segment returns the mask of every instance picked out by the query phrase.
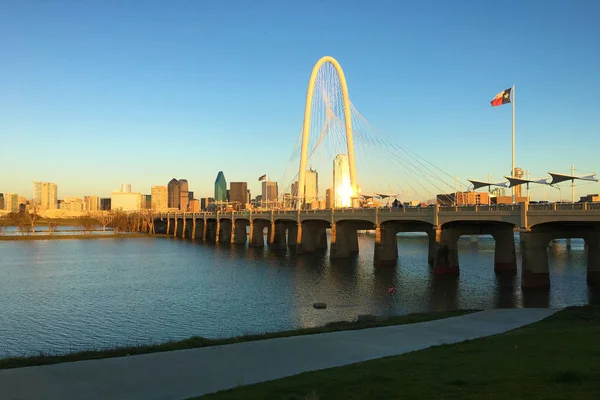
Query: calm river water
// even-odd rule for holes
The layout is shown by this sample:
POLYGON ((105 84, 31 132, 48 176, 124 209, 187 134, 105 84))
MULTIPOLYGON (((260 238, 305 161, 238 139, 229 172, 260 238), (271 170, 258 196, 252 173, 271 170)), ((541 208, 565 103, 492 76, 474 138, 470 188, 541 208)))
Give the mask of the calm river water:
POLYGON ((373 235, 359 234, 360 255, 349 261, 330 261, 327 255, 316 256, 276 254, 267 250, 225 244, 213 245, 169 238, 149 238, 37 241, 0 241, 0 357, 43 351, 58 353, 88 348, 162 341, 198 335, 213 338, 314 326, 332 321, 355 318, 359 314, 402 314, 411 312, 468 308, 523 307, 555 307, 598 302, 598 295, 589 290, 585 280, 586 256, 582 240, 573 240, 571 248, 567 250, 565 240, 553 243, 549 249, 552 287, 549 291, 521 292, 520 275, 498 276, 493 271, 494 241, 489 237, 480 237, 478 243, 471 243, 470 238, 461 238, 459 245, 460 277, 434 277, 427 263, 428 242, 426 235, 408 234, 397 237, 400 257, 396 268, 374 268, 372 264, 374 240, 373 235), (315 302, 327 302, 327 310, 317 310, 311 306, 315 302), (396 296, 390 296, 386 290, 389 283, 396 287, 396 296))

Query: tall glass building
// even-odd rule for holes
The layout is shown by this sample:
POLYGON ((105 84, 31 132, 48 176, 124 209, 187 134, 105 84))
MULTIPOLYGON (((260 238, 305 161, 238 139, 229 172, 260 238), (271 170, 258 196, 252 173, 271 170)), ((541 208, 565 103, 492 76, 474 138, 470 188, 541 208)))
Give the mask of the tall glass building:
POLYGON ((227 183, 223 171, 219 171, 219 172, 215 181, 214 192, 214 198, 215 202, 227 202, 227 183))

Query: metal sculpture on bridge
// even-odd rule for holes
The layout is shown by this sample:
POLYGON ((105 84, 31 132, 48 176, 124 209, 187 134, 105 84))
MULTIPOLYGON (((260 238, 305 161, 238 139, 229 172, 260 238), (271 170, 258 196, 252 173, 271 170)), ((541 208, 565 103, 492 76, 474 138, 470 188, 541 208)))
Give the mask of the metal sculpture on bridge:
POLYGON ((320 69, 326 63, 331 64, 336 70, 341 88, 343 104, 349 167, 350 181, 353 193, 352 196, 357 196, 357 191, 356 172, 354 154, 354 143, 352 133, 352 128, 351 107, 345 75, 339 63, 332 57, 326 56, 317 61, 313 69, 310 78, 307 92, 305 110, 302 133, 302 142, 300 162, 298 178, 298 200, 297 205, 300 210, 304 202, 304 194, 306 167, 308 155, 312 102, 316 79, 320 69))

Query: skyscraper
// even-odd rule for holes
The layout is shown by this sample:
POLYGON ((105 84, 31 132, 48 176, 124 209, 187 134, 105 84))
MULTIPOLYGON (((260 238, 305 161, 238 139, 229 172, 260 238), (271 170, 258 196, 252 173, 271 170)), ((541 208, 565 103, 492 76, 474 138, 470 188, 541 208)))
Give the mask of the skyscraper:
POLYGON ((248 200, 248 195, 247 182, 230 182, 230 200, 234 209, 238 209, 242 210, 245 209, 246 204, 248 200))
POLYGON ((3 193, 0 193, 0 210, 4 210, 4 197, 3 193))
POLYGON ((262 199, 263 203, 267 206, 271 206, 273 202, 277 201, 278 193, 278 187, 277 182, 269 181, 262 181, 262 199))
POLYGON ((33 198, 34 203, 38 205, 41 210, 46 210, 57 209, 58 205, 57 192, 57 186, 55 183, 47 182, 40 182, 34 181, 33 184, 34 200, 33 198))
POLYGON ((312 169, 306 170, 305 181, 305 188, 304 193, 305 205, 311 207, 314 201, 318 201, 318 175, 317 171, 312 169))
POLYGON ((351 207, 352 188, 350 180, 349 167, 348 158, 346 154, 339 154, 334 158, 333 169, 333 186, 334 206, 335 208, 342 207, 351 207))
POLYGON ((227 183, 223 171, 219 171, 219 172, 215 181, 214 188, 214 198, 215 202, 227 202, 227 183))
POLYGON ((180 185, 177 179, 173 178, 168 184, 168 208, 174 208, 179 209, 180 201, 180 185))
POLYGON ((99 197, 97 196, 84 196, 85 209, 88 211, 95 211, 99 210, 99 197))
POLYGON ((181 179, 179 180, 180 188, 180 193, 179 210, 184 212, 188 211, 189 196, 188 187, 188 181, 185 179, 181 179))
POLYGON ((168 193, 168 186, 151 186, 151 209, 157 211, 164 211, 169 208, 168 201, 169 198, 168 193))
POLYGON ((19 211, 19 202, 18 197, 20 197, 16 194, 8 193, 7 192, 5 201, 6 201, 5 205, 5 209, 9 212, 13 213, 19 211))

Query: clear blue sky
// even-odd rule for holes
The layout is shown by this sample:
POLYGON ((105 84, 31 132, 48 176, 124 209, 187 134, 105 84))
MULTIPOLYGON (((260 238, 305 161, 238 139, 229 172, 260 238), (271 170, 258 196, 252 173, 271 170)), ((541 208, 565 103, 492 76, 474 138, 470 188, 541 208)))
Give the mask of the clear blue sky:
MULTIPOLYGON (((134 191, 149 193, 151 185, 166 184, 172 177, 187 178, 197 197, 211 195, 217 171, 223 170, 228 181, 248 181, 253 194, 258 193, 257 177, 265 173, 277 177, 286 164, 302 123, 306 86, 313 64, 324 55, 334 56, 345 70, 352 102, 371 123, 446 171, 463 179, 505 176, 510 170, 510 105, 491 109, 489 101, 501 90, 516 84, 517 165, 539 176, 548 171, 568 172, 572 163, 578 172, 600 172, 600 72, 600 1, 377 1, 250 1, 48 0, 38 1, 2 0, 0 10, 0 192, 13 192, 32 197, 32 180, 51 181, 59 185, 59 196, 108 195, 123 183, 131 183, 134 191)), ((600 184, 582 186, 577 192, 599 192, 600 184)))

